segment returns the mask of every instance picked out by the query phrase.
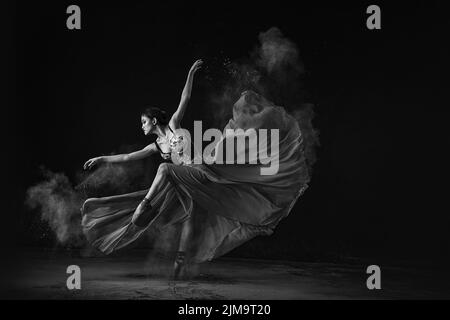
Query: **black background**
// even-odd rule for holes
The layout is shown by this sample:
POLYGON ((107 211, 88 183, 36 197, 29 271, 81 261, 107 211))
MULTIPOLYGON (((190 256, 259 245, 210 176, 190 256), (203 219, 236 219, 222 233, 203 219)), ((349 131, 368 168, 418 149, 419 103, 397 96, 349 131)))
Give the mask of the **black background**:
MULTIPOLYGON (((447 206, 447 162, 444 156, 449 146, 448 121, 448 32, 443 1, 409 2, 380 5, 382 13, 382 30, 366 29, 366 8, 370 3, 260 3, 184 3, 123 2, 119 3, 41 2, 16 4, 13 43, 15 73, 14 104, 4 120, 8 127, 7 139, 13 142, 7 157, 13 164, 7 171, 14 210, 3 213, 10 226, 4 233, 6 247, 48 245, 37 241, 28 220, 36 220, 23 206, 26 189, 42 179, 37 168, 41 165, 73 178, 86 159, 97 155, 122 151, 123 146, 141 147, 150 142, 140 133, 139 110, 146 105, 154 105, 172 111, 176 108, 188 68, 195 59, 202 58, 207 63, 224 56, 234 60, 247 56, 257 44, 257 35, 275 25, 285 36, 297 44, 307 71, 306 88, 308 101, 316 104, 314 125, 320 132, 320 147, 310 187, 271 237, 255 239, 229 254, 251 257, 326 260, 353 257, 367 258, 377 262, 384 259, 395 261, 407 260, 419 263, 449 263, 450 242, 448 234, 450 222, 447 206), (66 29, 66 7, 71 4, 79 4, 82 12, 82 30, 73 31, 66 29)), ((211 118, 213 113, 204 100, 208 87, 200 74, 194 88, 194 95, 184 122, 211 118)), ((155 166, 149 162, 149 175, 155 166)))

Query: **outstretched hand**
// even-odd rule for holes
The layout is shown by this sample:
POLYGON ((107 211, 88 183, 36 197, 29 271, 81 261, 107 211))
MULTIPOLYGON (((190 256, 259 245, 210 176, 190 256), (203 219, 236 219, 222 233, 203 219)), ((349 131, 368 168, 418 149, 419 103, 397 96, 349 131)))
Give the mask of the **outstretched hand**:
POLYGON ((102 157, 95 157, 97 158, 88 159, 90 160, 86 161, 83 167, 85 170, 90 169, 101 162, 102 161, 102 157))
POLYGON ((196 71, 200 69, 203 63, 204 62, 200 59, 198 60, 196 60, 192 66, 190 70, 190 74, 191 72, 192 74, 196 72, 196 71))

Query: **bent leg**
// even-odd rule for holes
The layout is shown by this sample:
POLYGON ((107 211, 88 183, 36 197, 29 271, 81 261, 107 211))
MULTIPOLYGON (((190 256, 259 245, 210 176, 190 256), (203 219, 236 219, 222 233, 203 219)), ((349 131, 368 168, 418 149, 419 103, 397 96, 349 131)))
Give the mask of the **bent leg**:
POLYGON ((138 206, 132 218, 132 223, 139 227, 143 227, 147 226, 150 222, 157 214, 157 210, 150 205, 150 201, 157 193, 161 191, 166 184, 170 183, 170 180, 168 172, 168 168, 169 164, 163 162, 159 167, 157 173, 149 190, 144 200, 138 206))
POLYGON ((165 184, 170 182, 169 180, 169 176, 168 172, 170 164, 166 163, 162 163, 159 167, 157 173, 149 190, 146 196, 144 196, 148 199, 151 199, 162 189, 165 184))

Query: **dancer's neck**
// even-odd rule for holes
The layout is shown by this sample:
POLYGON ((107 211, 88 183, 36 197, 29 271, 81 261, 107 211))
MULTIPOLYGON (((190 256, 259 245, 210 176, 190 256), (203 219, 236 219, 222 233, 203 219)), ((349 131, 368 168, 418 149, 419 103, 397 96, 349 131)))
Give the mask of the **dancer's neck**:
POLYGON ((168 135, 170 131, 169 127, 168 125, 163 127, 159 126, 156 128, 154 133, 159 137, 162 138, 167 138, 168 135))

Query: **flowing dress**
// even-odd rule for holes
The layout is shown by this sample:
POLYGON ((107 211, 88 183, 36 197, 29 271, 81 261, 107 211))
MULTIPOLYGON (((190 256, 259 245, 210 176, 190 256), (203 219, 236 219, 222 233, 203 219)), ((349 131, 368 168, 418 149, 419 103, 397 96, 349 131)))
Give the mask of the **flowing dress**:
MULTIPOLYGON (((82 208, 82 225, 84 233, 92 246, 107 254, 129 245, 144 234, 164 234, 164 230, 179 225, 188 219, 193 219, 193 230, 191 239, 190 261, 201 262, 213 259, 226 253, 258 235, 271 235, 279 222, 288 215, 296 201, 308 186, 309 176, 304 154, 303 139, 297 121, 281 107, 274 105, 259 95, 251 91, 245 91, 233 107, 233 117, 224 129, 256 129, 258 141, 263 139, 260 129, 279 129, 278 151, 266 140, 266 160, 278 159, 278 173, 267 175, 261 174, 261 169, 268 166, 267 162, 236 164, 197 164, 185 161, 178 165, 171 163, 162 164, 168 177, 167 182, 151 200, 152 207, 158 208, 158 213, 146 228, 136 227, 131 221, 135 209, 149 190, 108 197, 87 199, 82 208)), ((179 238, 165 235, 164 242, 175 243, 179 238)), ((243 152, 248 156, 251 150, 248 144, 234 155, 243 152)), ((220 143, 226 144, 227 139, 234 139, 238 134, 228 134, 220 143)), ((178 138, 174 133, 173 137, 176 142, 178 138)))

